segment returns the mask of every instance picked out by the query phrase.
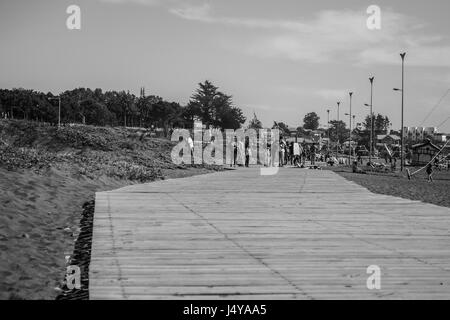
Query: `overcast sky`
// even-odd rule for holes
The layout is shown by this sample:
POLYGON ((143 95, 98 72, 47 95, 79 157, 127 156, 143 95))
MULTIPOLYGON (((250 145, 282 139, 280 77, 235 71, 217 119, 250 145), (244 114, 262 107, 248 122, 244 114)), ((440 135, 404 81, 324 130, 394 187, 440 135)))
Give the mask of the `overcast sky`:
MULTIPOLYGON (((405 125, 418 126, 450 87, 450 2, 446 0, 421 1, 349 0, 340 1, 260 0, 57 0, 1 0, 0 5, 0 88, 21 87, 57 93, 64 90, 80 87, 125 90, 138 94, 140 86, 145 86, 147 94, 159 95, 168 100, 186 103, 199 82, 209 79, 225 93, 233 95, 235 104, 243 109, 248 119, 255 112, 264 125, 270 126, 275 119, 297 127, 307 112, 316 111, 325 125, 327 119, 327 109, 331 110, 331 120, 337 117, 336 101, 341 101, 341 120, 349 109, 348 91, 354 91, 353 108, 359 122, 368 113, 363 104, 370 100, 369 75, 375 75, 374 110, 390 117, 395 129, 400 126, 400 94, 391 88, 401 86, 401 61, 399 53, 406 50, 405 125), (73 3, 81 7, 82 25, 79 31, 66 29, 66 8, 73 3), (367 30, 367 7, 373 4, 381 8, 381 30, 367 30)), ((423 125, 436 126, 450 116, 450 93, 423 125)), ((450 133, 450 120, 440 130, 450 133)))

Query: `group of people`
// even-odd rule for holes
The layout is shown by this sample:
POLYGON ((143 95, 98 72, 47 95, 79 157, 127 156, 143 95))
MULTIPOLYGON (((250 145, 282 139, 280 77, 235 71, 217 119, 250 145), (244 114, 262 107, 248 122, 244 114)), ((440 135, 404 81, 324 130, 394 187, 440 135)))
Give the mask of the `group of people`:
POLYGON ((328 153, 324 154, 322 153, 318 154, 318 146, 315 144, 298 143, 292 141, 287 143, 284 139, 280 139, 280 166, 284 166, 288 164, 293 165, 305 166, 306 161, 310 161, 312 166, 316 165, 316 161, 327 162, 330 157, 328 153))
POLYGON ((245 139, 245 143, 241 141, 238 141, 237 137, 235 137, 235 138, 231 145, 232 145, 233 151, 233 158, 231 164, 230 162, 230 167, 235 167, 238 163, 238 158, 240 150, 244 150, 245 162, 245 167, 249 167, 250 163, 250 159, 252 155, 252 152, 250 143, 248 138, 245 139))
MULTIPOLYGON (((314 144, 299 143, 291 141, 287 141, 280 137, 279 144, 279 161, 278 165, 281 167, 288 165, 287 164, 305 167, 306 161, 310 161, 312 166, 316 165, 316 161, 327 162, 330 158, 329 154, 318 154, 319 150, 318 146, 314 144)), ((249 168, 253 153, 256 150, 247 137, 245 141, 239 140, 235 137, 231 144, 232 156, 229 163, 231 168, 239 165, 243 165, 249 168)), ((260 163, 269 167, 274 165, 271 142, 266 144, 264 159, 259 159, 260 163)), ((187 145, 192 157, 194 154, 194 143, 191 137, 186 138, 187 145)), ((180 141, 182 141, 183 137, 180 137, 180 141)), ((256 152, 262 152, 260 150, 256 152)))
MULTIPOLYGON (((287 142, 281 138, 279 142, 279 166, 282 167, 289 164, 292 165, 304 166, 306 161, 311 161, 312 166, 316 164, 316 160, 323 161, 327 161, 327 155, 316 155, 317 147, 315 144, 309 146, 303 142, 303 144, 292 142, 287 142)), ((249 167, 251 156, 252 158, 252 147, 247 138, 245 142, 235 139, 232 143, 233 153, 233 157, 231 160, 230 167, 235 167, 238 163, 242 156, 241 152, 243 151, 245 155, 245 167, 249 167)), ((270 142, 266 144, 264 159, 260 159, 263 165, 270 167, 275 163, 273 161, 272 146, 270 142)))

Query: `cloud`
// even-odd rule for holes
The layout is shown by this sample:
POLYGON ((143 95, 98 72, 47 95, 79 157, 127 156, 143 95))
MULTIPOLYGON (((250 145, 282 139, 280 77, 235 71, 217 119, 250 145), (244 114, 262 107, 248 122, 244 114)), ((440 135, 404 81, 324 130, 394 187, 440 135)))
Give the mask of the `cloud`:
POLYGON ((200 5, 184 5, 180 7, 170 9, 169 12, 183 19, 197 21, 206 22, 210 23, 215 22, 211 15, 211 6, 207 3, 200 5))
POLYGON ((100 0, 100 2, 115 4, 121 4, 132 3, 141 5, 145 5, 152 6, 161 4, 162 1, 160 0, 100 0))
POLYGON ((245 54, 265 58, 278 58, 315 63, 342 62, 364 65, 382 64, 384 65, 399 64, 399 52, 408 51, 409 65, 450 67, 450 47, 447 36, 426 33, 426 25, 415 18, 386 9, 382 10, 382 30, 369 30, 366 25, 367 15, 364 10, 342 10, 338 11, 328 10, 318 12, 316 16, 309 19, 297 20, 281 20, 223 17, 214 14, 212 7, 208 4, 200 5, 185 5, 170 10, 171 13, 183 19, 205 23, 229 25, 258 31, 245 42, 232 47, 239 47, 245 54))

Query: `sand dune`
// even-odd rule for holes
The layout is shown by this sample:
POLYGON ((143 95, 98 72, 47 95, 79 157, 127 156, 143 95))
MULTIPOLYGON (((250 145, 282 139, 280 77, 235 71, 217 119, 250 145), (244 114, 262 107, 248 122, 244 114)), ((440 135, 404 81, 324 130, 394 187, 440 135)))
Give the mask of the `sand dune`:
POLYGON ((62 172, 51 169, 45 174, 41 175, 29 171, 13 172, 0 168, 0 186, 3 191, 0 195, 0 299, 54 299, 59 292, 55 289, 64 278, 65 266, 65 256, 72 253, 74 243, 79 231, 79 222, 82 205, 94 196, 95 191, 112 189, 122 186, 127 182, 104 178, 97 180, 92 180, 85 178, 75 179, 62 172))

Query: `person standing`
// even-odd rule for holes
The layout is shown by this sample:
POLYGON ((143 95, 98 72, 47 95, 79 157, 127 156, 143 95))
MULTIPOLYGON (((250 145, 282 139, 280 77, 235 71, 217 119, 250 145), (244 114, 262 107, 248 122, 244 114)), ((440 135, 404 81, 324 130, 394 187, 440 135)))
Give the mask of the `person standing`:
POLYGON ((233 155, 232 164, 231 162, 230 167, 236 166, 236 163, 238 151, 237 139, 238 138, 234 137, 234 140, 232 144, 233 151, 233 155))
POLYGON ((433 182, 433 176, 432 178, 433 170, 433 166, 430 162, 427 166, 426 171, 428 175, 428 182, 433 182))
POLYGON ((245 153, 245 167, 249 168, 249 163, 251 155, 251 149, 250 144, 246 144, 245 153))
POLYGON ((266 152, 267 163, 267 167, 271 167, 272 163, 271 146, 271 144, 269 143, 267 143, 266 152))
POLYGON ((193 157, 194 151, 194 143, 190 135, 187 139, 187 141, 191 155, 191 159, 193 157))
POLYGON ((315 165, 316 152, 316 148, 315 144, 312 144, 310 149, 311 165, 315 166, 313 165, 315 165))
POLYGON ((284 142, 282 138, 280 138, 280 147, 279 158, 280 156, 279 162, 279 166, 282 167, 284 166, 285 150, 285 146, 284 142))
POLYGON ((292 140, 289 145, 289 160, 291 165, 293 165, 294 151, 294 143, 292 140))
POLYGON ((307 146, 304 141, 301 146, 301 167, 304 168, 305 166, 305 164, 307 156, 307 146))

